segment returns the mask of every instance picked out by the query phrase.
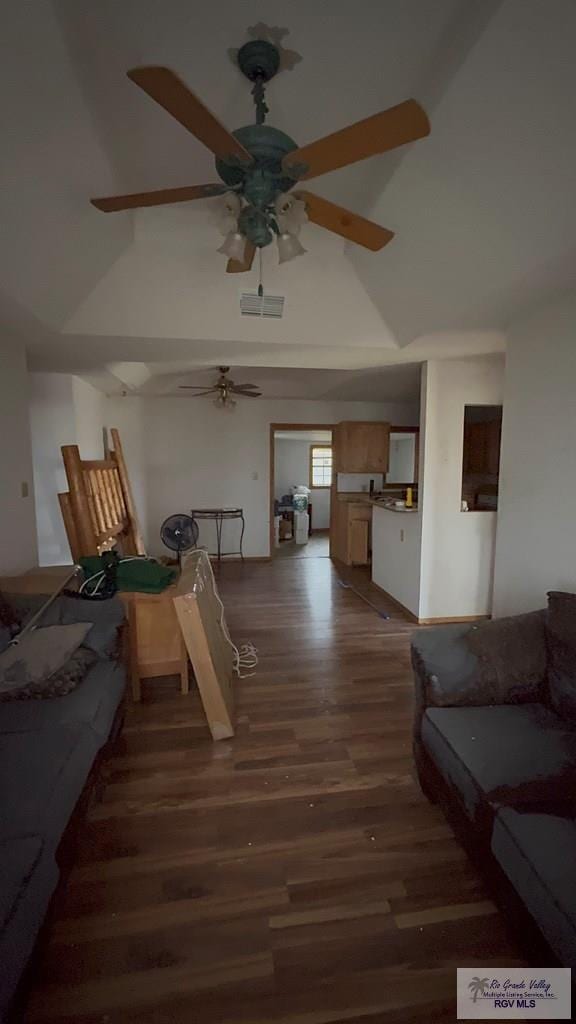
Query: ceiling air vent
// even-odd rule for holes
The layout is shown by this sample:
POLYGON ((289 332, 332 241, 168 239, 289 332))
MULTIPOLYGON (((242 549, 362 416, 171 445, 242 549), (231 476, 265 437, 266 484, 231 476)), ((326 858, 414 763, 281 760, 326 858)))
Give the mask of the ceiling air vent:
POLYGON ((285 297, 276 295, 267 295, 259 296, 256 290, 248 292, 240 292, 240 311, 242 316, 246 316, 279 319, 282 318, 284 306, 285 297))

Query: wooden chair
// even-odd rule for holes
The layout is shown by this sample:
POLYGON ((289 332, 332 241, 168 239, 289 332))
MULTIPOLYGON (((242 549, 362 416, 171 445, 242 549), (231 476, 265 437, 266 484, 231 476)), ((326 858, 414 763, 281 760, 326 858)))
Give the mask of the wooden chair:
MULTIPOLYGON (((122 555, 146 555, 118 430, 111 428, 113 450, 107 450, 107 435, 105 430, 105 457, 101 460, 83 460, 76 444, 61 447, 69 491, 58 496, 73 560, 77 562, 83 556, 98 555, 117 546, 122 555)), ((119 594, 125 605, 130 628, 130 671, 133 700, 141 700, 141 679, 176 674, 180 677, 181 693, 189 693, 189 683, 187 654, 172 600, 175 590, 174 585, 159 595, 125 592, 119 594)))
POLYGON ((118 431, 112 427, 111 432, 113 447, 102 460, 82 460, 77 445, 66 445, 61 448, 69 490, 58 495, 60 505, 73 560, 77 562, 80 557, 99 554, 117 545, 124 555, 146 555, 118 431))

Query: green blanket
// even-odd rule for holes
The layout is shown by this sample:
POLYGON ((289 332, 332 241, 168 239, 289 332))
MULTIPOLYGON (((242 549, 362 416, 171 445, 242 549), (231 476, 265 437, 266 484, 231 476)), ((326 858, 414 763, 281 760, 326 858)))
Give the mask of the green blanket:
MULTIPOLYGON (((117 583, 119 591, 124 591, 148 593, 160 593, 170 585, 176 578, 178 574, 176 569, 166 567, 153 560, 141 558, 119 562, 117 573, 117 583)), ((98 555, 80 558, 80 564, 84 572, 85 580, 103 570, 102 560, 98 555)))

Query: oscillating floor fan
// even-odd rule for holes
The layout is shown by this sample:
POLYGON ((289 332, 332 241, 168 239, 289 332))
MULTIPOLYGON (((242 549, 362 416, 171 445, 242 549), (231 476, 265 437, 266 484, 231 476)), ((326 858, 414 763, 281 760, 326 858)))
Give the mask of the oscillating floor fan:
POLYGON ((180 565, 182 552, 183 553, 197 546, 199 531, 196 521, 190 516, 186 514, 173 514, 164 521, 161 527, 160 533, 162 541, 168 549, 176 553, 180 565))

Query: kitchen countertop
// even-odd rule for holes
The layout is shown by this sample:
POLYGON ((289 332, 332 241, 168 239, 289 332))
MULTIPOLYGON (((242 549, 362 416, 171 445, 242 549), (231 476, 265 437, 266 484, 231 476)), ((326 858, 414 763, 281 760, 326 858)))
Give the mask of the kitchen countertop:
POLYGON ((337 496, 339 502, 374 506, 386 510, 402 514, 413 513, 418 511, 417 506, 410 509, 394 507, 391 503, 394 499, 388 499, 383 497, 375 498, 371 498, 369 494, 364 492, 339 492, 337 496))
POLYGON ((404 514, 410 514, 419 512, 417 507, 408 508, 402 507, 397 507, 385 500, 372 499, 370 503, 374 506, 381 509, 395 513, 404 514))

